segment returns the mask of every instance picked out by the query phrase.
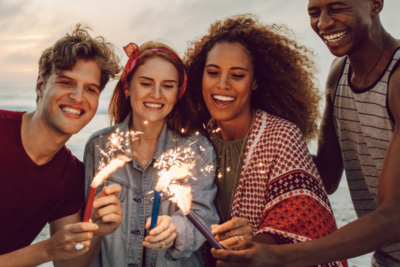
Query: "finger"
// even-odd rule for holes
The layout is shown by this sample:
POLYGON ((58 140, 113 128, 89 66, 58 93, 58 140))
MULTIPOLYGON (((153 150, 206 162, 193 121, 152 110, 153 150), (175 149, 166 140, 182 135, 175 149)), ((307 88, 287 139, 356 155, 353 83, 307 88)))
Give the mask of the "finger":
POLYGON ((112 184, 110 185, 103 188, 103 189, 107 195, 113 195, 117 196, 121 190, 122 189, 120 185, 118 184, 112 184))
POLYGON ((212 248, 211 251, 212 254, 214 258, 225 261, 232 262, 239 262, 245 259, 247 259, 247 254, 248 254, 247 250, 233 251, 235 250, 224 250, 212 248))
POLYGON ((120 200, 114 195, 106 195, 108 196, 103 196, 95 200, 93 204, 93 208, 98 208, 103 206, 112 205, 120 206, 120 200))
POLYGON ((111 214, 115 214, 120 215, 122 214, 122 210, 120 207, 113 205, 110 205, 103 207, 97 210, 93 215, 95 219, 98 219, 107 215, 111 214))
POLYGON ((65 226, 64 229, 65 231, 73 233, 79 233, 83 232, 94 231, 98 230, 98 226, 96 224, 92 223, 91 223, 79 222, 81 223, 70 224, 65 226))
MULTIPOLYGON (((158 235, 168 229, 171 223, 172 223, 172 218, 169 216, 165 216, 165 215, 163 216, 159 216, 158 218, 156 227, 152 229, 149 233, 150 236, 154 236, 158 235)), ((170 229, 171 231, 174 229, 170 229)))
POLYGON ((170 247, 174 244, 175 238, 176 240, 177 235, 175 232, 168 237, 162 240, 157 241, 153 242, 146 241, 146 240, 142 243, 145 247, 157 250, 165 249, 170 247))
POLYGON ((231 250, 231 248, 223 242, 221 242, 223 241, 219 242, 222 246, 223 248, 227 250, 231 250))
POLYGON ((231 246, 236 245, 244 241, 245 239, 241 236, 233 236, 229 238, 222 241, 219 241, 221 244, 222 242, 231 247, 231 246))
POLYGON ((212 224, 211 227, 211 229, 213 229, 219 226, 220 225, 214 224, 212 224))
POLYGON ((122 217, 121 215, 114 214, 110 214, 103 216, 101 219, 103 223, 116 224, 120 225, 118 224, 122 221, 122 217))
POLYGON ((244 226, 248 225, 247 220, 244 218, 238 217, 240 218, 235 218, 224 223, 220 225, 219 225, 213 229, 212 230, 212 234, 216 235, 221 234, 228 231, 244 226))
POLYGON ((102 190, 96 197, 96 199, 102 197, 109 195, 113 195, 117 196, 118 194, 121 190, 121 186, 118 184, 112 184, 108 186, 104 186, 102 190))

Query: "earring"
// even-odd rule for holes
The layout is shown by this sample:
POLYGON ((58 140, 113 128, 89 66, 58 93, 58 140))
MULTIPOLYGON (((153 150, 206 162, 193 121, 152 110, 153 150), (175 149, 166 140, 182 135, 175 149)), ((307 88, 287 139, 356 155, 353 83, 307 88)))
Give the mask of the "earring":
POLYGON ((130 99, 130 95, 126 95, 126 99, 129 100, 130 99))

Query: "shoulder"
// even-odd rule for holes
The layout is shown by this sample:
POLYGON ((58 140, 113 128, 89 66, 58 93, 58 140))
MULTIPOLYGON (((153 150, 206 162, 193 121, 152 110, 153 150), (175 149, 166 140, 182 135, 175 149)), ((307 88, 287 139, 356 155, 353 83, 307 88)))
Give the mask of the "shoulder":
POLYGON ((9 120, 17 121, 21 121, 22 120, 22 116, 24 112, 17 111, 13 111, 5 110, 0 109, 0 121, 9 120))
POLYGON ((289 137, 290 135, 301 136, 302 138, 302 134, 300 128, 295 124, 283 118, 267 113, 266 112, 267 116, 266 126, 263 132, 263 134, 273 135, 274 137, 285 138, 289 137))
POLYGON ((109 136, 113 133, 115 133, 118 128, 119 130, 120 124, 118 124, 116 125, 110 126, 97 131, 92 134, 88 139, 86 145, 88 145, 92 143, 96 143, 100 141, 101 140, 107 140, 109 136))
POLYGON ((344 57, 336 57, 333 61, 330 68, 327 79, 325 89, 327 94, 331 93, 332 90, 337 89, 334 87, 336 87, 342 74, 345 64, 344 64, 346 60, 346 56, 342 56, 344 57))
POLYGON ((388 99, 389 109, 393 115, 394 118, 397 126, 399 124, 398 122, 400 119, 400 108, 398 104, 400 101, 400 59, 395 66, 395 68, 391 74, 388 87, 389 92, 388 93, 388 99))

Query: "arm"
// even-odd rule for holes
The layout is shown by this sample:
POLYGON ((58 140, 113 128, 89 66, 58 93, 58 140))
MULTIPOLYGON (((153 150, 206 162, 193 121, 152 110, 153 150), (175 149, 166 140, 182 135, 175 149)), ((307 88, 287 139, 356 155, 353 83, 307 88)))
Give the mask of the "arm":
MULTIPOLYGON (((67 267, 88 266, 92 263, 100 248, 100 245, 104 236, 114 231, 122 220, 122 211, 120 207, 120 203, 117 196, 121 189, 120 185, 114 184, 104 188, 98 195, 94 203, 91 218, 97 228, 89 233, 91 239, 85 247, 87 253, 81 255, 81 256, 66 260, 62 260, 54 261, 54 267, 67 267)), ((50 226, 51 235, 54 235, 69 224, 75 223, 80 221, 80 212, 73 215, 63 218, 51 223, 50 226)))
POLYGON ((92 237, 92 231, 94 231, 98 228, 97 225, 90 223, 78 223, 79 213, 62 218, 53 223, 59 223, 63 221, 69 222, 69 225, 63 224, 63 227, 59 227, 57 232, 52 233, 51 238, 18 250, 4 255, 0 255, 0 261, 3 267, 11 266, 16 267, 22 266, 26 267, 31 266, 36 266, 46 262, 72 258, 86 253, 90 244, 90 240, 92 237), (80 250, 75 250, 76 241, 80 241, 84 248, 80 250))
MULTIPOLYGON (((308 266, 350 258, 374 251, 381 248, 400 241, 400 213, 398 208, 400 204, 400 166, 397 161, 400 155, 400 127, 397 123, 395 129, 392 140, 387 151, 383 166, 381 171, 378 192, 378 209, 365 216, 360 218, 325 237, 307 242, 290 245, 270 246, 245 242, 241 245, 242 251, 223 251, 213 250, 214 256, 224 259, 228 261, 240 262, 244 260, 257 260, 261 264, 252 266, 308 266)), ((396 122, 400 121, 400 108, 398 104, 400 101, 400 68, 392 76, 389 86, 389 106, 392 112, 396 122)), ((237 266, 237 265, 227 261, 219 266, 237 266)))
POLYGON ((337 57, 333 62, 328 77, 326 85, 326 90, 325 94, 326 98, 325 108, 322 117, 318 135, 318 146, 317 155, 314 159, 315 164, 316 164, 324 184, 326 190, 329 195, 335 192, 339 184, 343 171, 343 165, 340 146, 336 133, 334 124, 333 111, 334 110, 333 106, 332 97, 338 83, 343 65, 343 60, 337 57))

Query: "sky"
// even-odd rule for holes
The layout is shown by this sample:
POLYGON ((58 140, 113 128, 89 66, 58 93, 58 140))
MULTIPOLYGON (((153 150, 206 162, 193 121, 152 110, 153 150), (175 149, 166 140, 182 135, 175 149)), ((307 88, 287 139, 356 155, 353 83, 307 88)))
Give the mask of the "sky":
MULTIPOLYGON (((257 15, 262 22, 269 23, 285 24, 290 28, 294 30, 300 43, 314 49, 320 70, 319 83, 322 89, 333 57, 323 43, 311 29, 307 12, 307 6, 308 0, 171 0, 149 0, 145 1, 127 0, 71 0, 67 1, 51 0, 0 0, 0 90, 5 90, 3 85, 24 86, 30 86, 34 89, 37 73, 37 63, 42 51, 72 29, 76 23, 83 23, 91 27, 96 35, 101 35, 118 47, 124 65, 127 59, 121 48, 130 42, 141 44, 146 41, 153 40, 165 40, 182 55, 187 47, 187 43, 205 34, 210 24, 214 22, 236 14, 251 13, 257 15)), ((400 31, 398 13, 400 6, 400 0, 385 0, 385 5, 381 17, 384 27, 394 36, 400 39, 400 31)))

